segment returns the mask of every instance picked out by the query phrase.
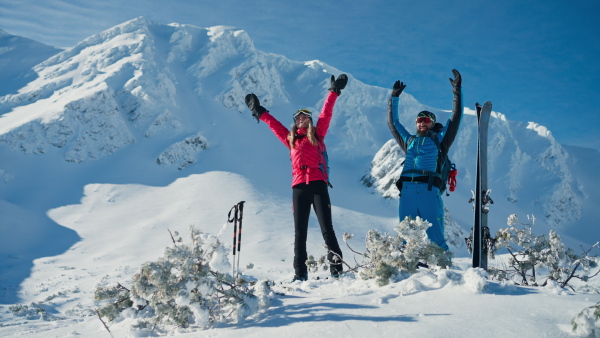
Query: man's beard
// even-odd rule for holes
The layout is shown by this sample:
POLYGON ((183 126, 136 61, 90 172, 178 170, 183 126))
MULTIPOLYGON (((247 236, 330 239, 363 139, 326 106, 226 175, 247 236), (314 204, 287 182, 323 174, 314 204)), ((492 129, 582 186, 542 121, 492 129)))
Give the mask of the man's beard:
POLYGON ((416 133, 416 134, 418 137, 422 137, 427 136, 427 134, 429 130, 430 129, 422 130, 421 130, 417 128, 416 133))

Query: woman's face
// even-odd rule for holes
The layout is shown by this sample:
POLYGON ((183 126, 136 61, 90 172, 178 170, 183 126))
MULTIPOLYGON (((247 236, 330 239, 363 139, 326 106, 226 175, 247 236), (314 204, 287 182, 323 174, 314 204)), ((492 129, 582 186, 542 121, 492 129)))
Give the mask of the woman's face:
POLYGON ((310 123, 310 118, 307 116, 309 115, 301 114, 297 116, 295 121, 296 123, 297 128, 308 128, 308 127, 310 123))

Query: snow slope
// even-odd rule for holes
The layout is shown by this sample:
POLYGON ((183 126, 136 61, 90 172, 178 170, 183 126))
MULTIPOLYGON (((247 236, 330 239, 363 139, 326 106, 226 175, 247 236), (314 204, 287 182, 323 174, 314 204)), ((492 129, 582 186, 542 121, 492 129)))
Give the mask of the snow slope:
MULTIPOLYGON (((290 281, 293 233, 291 209, 289 154, 263 123, 257 124, 245 107, 242 97, 254 91, 263 105, 285 124, 291 123, 291 113, 300 107, 318 111, 325 97, 329 75, 342 72, 318 61, 299 62, 256 50, 246 32, 230 27, 203 28, 179 24, 161 25, 140 17, 93 36, 33 67, 37 77, 15 92, 0 98, 0 269, 1 335, 106 335, 106 331, 91 314, 93 289, 97 284, 126 283, 141 263, 157 258, 171 242, 167 229, 185 234, 191 223, 229 242, 232 226, 225 223, 228 210, 236 203, 245 199, 243 262, 256 265, 247 274, 280 282, 290 281), (11 315, 9 304, 40 304, 60 321, 36 321, 11 315)), ((279 298, 272 309, 238 326, 227 326, 209 331, 216 336, 279 334, 295 337, 298 333, 367 335, 375 328, 380 336, 397 334, 399 322, 409 335, 471 337, 494 326, 494 335, 561 336, 573 315, 600 300, 597 294, 574 294, 552 286, 544 289, 518 288, 485 281, 469 268, 469 257, 459 237, 468 232, 473 216, 468 201, 472 187, 475 120, 472 109, 465 108, 466 116, 450 155, 459 167, 459 189, 446 199, 455 235, 456 269, 427 272, 383 288, 349 276, 338 281, 314 280, 281 291, 289 295, 279 298), (461 323, 474 316, 477 324, 466 326, 461 323), (505 327, 505 321, 516 323, 514 327, 505 327)), ((596 181, 592 175, 600 157, 597 151, 560 146, 543 126, 510 122, 504 114, 495 113, 490 126, 490 184, 495 202, 489 217, 492 231, 504 226, 509 214, 536 214, 540 234, 554 228, 571 243, 592 244, 599 239, 596 181)), ((355 234, 352 246, 360 250, 365 233, 371 229, 392 232, 397 220, 397 201, 363 185, 361 178, 380 166, 393 166, 392 157, 379 156, 390 137, 385 121, 389 89, 366 86, 349 74, 350 82, 337 103, 327 141, 332 170, 334 224, 340 240, 344 232, 355 234)), ((443 118, 448 112, 422 105, 406 92, 401 97, 401 121, 410 125, 415 112, 428 108, 443 118)), ((323 250, 316 220, 310 220, 309 252, 319 256, 323 250)), ((126 321, 114 325, 115 336, 125 336, 126 321)))
POLYGON ((10 34, 0 29, 0 77, 2 81, 0 84, 0 97, 15 92, 34 79, 36 74, 30 69, 35 65, 60 52, 62 50, 26 38, 10 34))
MULTIPOLYGON (((185 234, 189 225, 193 224, 229 243, 233 226, 226 223, 228 209, 240 200, 245 200, 243 248, 241 252, 241 267, 253 262, 253 270, 243 269, 245 274, 261 279, 266 278, 276 281, 274 289, 287 295, 277 298, 271 309, 237 325, 224 325, 208 331, 211 336, 234 337, 241 333, 252 336, 277 335, 296 337, 311 333, 317 336, 332 334, 359 337, 375 333, 379 336, 395 335, 400 328, 407 336, 454 337, 477 336, 483 331, 494 337, 503 337, 517 334, 525 336, 564 336, 570 320, 583 308, 600 299, 598 294, 575 294, 554 286, 543 288, 527 288, 488 282, 475 270, 467 270, 470 263, 467 258, 458 259, 454 270, 422 271, 410 278, 384 287, 350 276, 335 281, 328 279, 325 272, 312 274, 309 282, 288 284, 293 271, 291 265, 293 240, 288 199, 263 191, 241 176, 225 172, 210 172, 179 179, 164 187, 137 185, 92 184, 86 186, 81 203, 52 209, 48 215, 58 223, 76 231, 83 239, 61 255, 38 259, 30 277, 26 279, 19 294, 22 304, 39 303, 58 319, 45 321, 11 315, 7 306, 0 307, 5 319, 0 330, 4 335, 55 336, 101 336, 109 335, 91 310, 94 306, 92 301, 94 286, 115 283, 128 284, 128 279, 142 263, 160 257, 163 248, 172 244, 167 229, 185 234), (198 191, 212 191, 209 196, 198 191)), ((373 217, 334 206, 334 216, 338 231, 365 232, 367 224, 391 226, 395 219, 373 217)), ((316 255, 324 253, 317 225, 313 221, 309 231, 309 252, 316 255)), ((128 327, 130 320, 124 319, 110 325, 114 337, 133 335, 128 327)), ((177 336, 198 335, 193 330, 181 330, 172 333, 177 336)), ((353 242, 360 250, 360 238, 353 242)))

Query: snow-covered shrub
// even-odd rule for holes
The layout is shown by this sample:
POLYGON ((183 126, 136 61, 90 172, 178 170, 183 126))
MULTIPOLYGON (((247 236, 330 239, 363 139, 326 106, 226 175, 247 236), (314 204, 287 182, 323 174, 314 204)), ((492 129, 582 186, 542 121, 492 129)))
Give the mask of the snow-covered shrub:
POLYGON ((578 336, 587 337, 596 337, 600 334, 600 330, 598 325, 596 325, 600 323, 600 302, 592 306, 585 308, 578 314, 572 319, 571 324, 572 332, 578 336))
POLYGON ((165 248, 164 256, 153 262, 146 262, 132 278, 130 290, 119 284, 111 287, 97 287, 94 299, 99 302, 109 301, 98 310, 98 316, 113 321, 126 311, 129 317, 132 311, 137 321, 134 325, 134 329, 143 331, 152 330, 158 327, 174 327, 185 328, 191 326, 205 328, 220 322, 236 322, 268 307, 272 293, 266 281, 251 284, 241 278, 236 279, 229 274, 220 271, 228 271, 230 267, 226 250, 217 237, 202 232, 191 226, 191 244, 182 244, 181 237, 177 241, 173 239, 174 246, 165 248))
POLYGON ((534 217, 528 217, 529 222, 524 224, 519 222, 518 217, 514 214, 509 216, 507 223, 508 227, 499 230, 496 235, 496 249, 506 248, 509 254, 508 266, 501 268, 492 267, 488 269, 491 276, 499 280, 511 280, 520 285, 526 285, 539 286, 538 280, 543 280, 542 286, 546 285, 549 280, 553 280, 562 288, 566 287, 573 278, 579 279, 585 282, 598 274, 600 270, 593 272, 592 270, 598 267, 599 257, 589 255, 592 250, 599 247, 598 242, 578 256, 571 248, 566 248, 561 239, 554 230, 550 230, 549 235, 534 236, 532 228, 535 222, 534 217), (540 277, 541 272, 545 272, 544 276, 540 277))
MULTIPOLYGON (((96 301, 110 300, 110 302, 101 308, 97 310, 98 316, 107 318, 109 321, 113 321, 125 309, 132 307, 133 302, 130 298, 130 290, 124 287, 120 283, 114 286, 106 287, 98 286, 95 291, 94 297, 96 301)), ((138 308, 142 310, 145 305, 138 308)))
POLYGON ((10 312, 14 315, 20 317, 24 317, 30 320, 35 319, 41 319, 45 321, 53 321, 61 319, 50 314, 39 304, 34 302, 29 305, 17 304, 9 307, 10 312))
MULTIPOLYGON (((370 230, 366 236, 366 252, 362 253, 357 252, 351 248, 347 241, 353 237, 345 232, 344 240, 350 249, 355 253, 363 257, 363 261, 353 268, 345 262, 344 263, 350 271, 358 272, 362 279, 375 279, 378 285, 382 286, 388 284, 392 278, 402 272, 413 273, 417 270, 419 264, 436 265, 445 268, 451 265, 451 252, 446 251, 428 239, 426 231, 432 224, 418 217, 414 219, 407 217, 399 223, 394 230, 398 233, 394 236, 382 233, 376 230, 370 230)), ((307 261, 307 265, 311 271, 315 271, 319 265, 326 267, 326 259, 323 255, 317 263, 312 257, 307 261)))

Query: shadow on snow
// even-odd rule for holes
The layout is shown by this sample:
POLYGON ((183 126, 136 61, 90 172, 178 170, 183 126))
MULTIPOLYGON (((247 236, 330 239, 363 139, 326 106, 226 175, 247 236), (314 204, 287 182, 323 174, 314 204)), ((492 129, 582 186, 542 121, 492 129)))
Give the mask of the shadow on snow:
MULTIPOLYGON (((289 304, 285 305, 278 299, 276 299, 269 310, 261 315, 256 321, 249 321, 235 327, 237 328, 258 327, 280 327, 289 325, 300 322, 331 322, 354 321, 385 322, 392 321, 399 322, 416 322, 419 315, 399 315, 373 316, 361 315, 362 310, 367 310, 376 309, 379 307, 370 305, 348 303, 318 302, 302 302, 298 304, 289 304)), ((286 299, 303 297, 287 295, 286 299)), ((437 315, 445 315, 443 314, 434 314, 437 315)))

